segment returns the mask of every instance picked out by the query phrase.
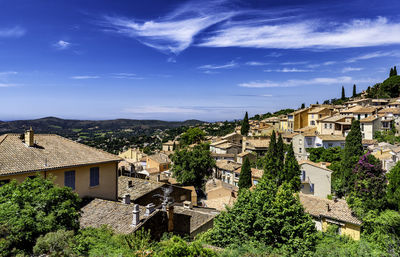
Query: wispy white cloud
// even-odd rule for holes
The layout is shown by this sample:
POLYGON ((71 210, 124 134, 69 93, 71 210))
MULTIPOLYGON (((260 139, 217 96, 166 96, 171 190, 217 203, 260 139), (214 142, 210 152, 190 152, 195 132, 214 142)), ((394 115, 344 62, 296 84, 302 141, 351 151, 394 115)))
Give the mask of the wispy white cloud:
POLYGON ((0 84, 0 88, 10 87, 14 87, 15 85, 15 84, 1 83, 0 84))
POLYGON ((0 28, 0 37, 5 38, 17 38, 22 37, 26 33, 25 29, 22 28, 18 26, 14 26, 16 27, 6 28, 0 28))
POLYGON ((19 73, 15 71, 2 71, 4 72, 0 72, 0 78, 2 78, 7 77, 11 75, 15 75, 19 73))
POLYGON ((73 76, 69 78, 79 80, 90 79, 96 79, 100 78, 100 76, 96 76, 84 75, 80 75, 76 76, 73 76))
POLYGON ((285 73, 298 72, 312 72, 313 70, 300 69, 294 68, 284 68, 282 69, 267 69, 263 71, 266 72, 281 72, 285 73))
POLYGON ((248 61, 250 62, 246 62, 245 65, 252 66, 263 66, 268 65, 271 63, 264 62, 252 61, 248 61))
POLYGON ((67 49, 71 47, 71 43, 63 40, 59 40, 59 41, 53 44, 53 45, 56 49, 63 50, 67 49))
POLYGON ((133 73, 127 73, 121 72, 123 73, 114 73, 110 76, 113 78, 122 79, 135 79, 140 80, 145 78, 142 77, 137 76, 137 74, 133 73))
POLYGON ((253 81, 239 84, 240 87, 255 88, 262 88, 285 87, 292 87, 310 85, 328 85, 346 83, 371 81, 371 79, 353 80, 352 77, 346 76, 341 77, 336 77, 332 78, 326 77, 314 78, 306 80, 295 79, 279 82, 271 81, 265 80, 267 81, 253 81))
POLYGON ((211 36, 203 39, 199 46, 216 47, 241 47, 264 48, 287 49, 315 48, 320 49, 328 49, 373 46, 395 44, 400 44, 400 23, 390 22, 386 17, 379 17, 376 19, 359 19, 333 26, 318 20, 308 20, 300 22, 285 23, 279 24, 265 24, 264 21, 242 24, 240 22, 223 24, 220 29, 211 36))
POLYGON ((342 69, 342 73, 345 73, 355 71, 360 71, 364 69, 360 67, 345 67, 342 69))
POLYGON ((287 62, 279 63, 282 65, 301 65, 306 64, 309 62, 307 61, 299 61, 295 62, 287 62))
POLYGON ((213 5, 202 1, 201 3, 190 2, 190 4, 183 5, 169 15, 159 19, 140 22, 134 19, 130 19, 122 17, 114 17, 106 16, 102 24, 106 29, 106 31, 110 31, 122 34, 130 37, 135 38, 145 45, 159 50, 163 52, 177 54, 189 47, 193 42, 195 36, 200 32, 209 27, 234 16, 236 12, 232 11, 227 11, 217 4, 213 5))
POLYGON ((231 62, 225 64, 219 65, 210 64, 199 66, 198 69, 207 70, 224 69, 229 69, 237 67, 238 65, 235 61, 231 61, 231 62))
POLYGON ((376 58, 392 56, 393 57, 400 57, 400 52, 398 51, 375 51, 377 52, 373 52, 361 55, 351 58, 348 59, 344 62, 351 63, 362 60, 366 60, 376 58))
POLYGON ((168 113, 189 114, 196 114, 206 112, 203 110, 191 107, 185 107, 165 106, 137 106, 139 107, 125 109, 125 112, 136 114, 156 114, 161 113, 163 114, 168 113))

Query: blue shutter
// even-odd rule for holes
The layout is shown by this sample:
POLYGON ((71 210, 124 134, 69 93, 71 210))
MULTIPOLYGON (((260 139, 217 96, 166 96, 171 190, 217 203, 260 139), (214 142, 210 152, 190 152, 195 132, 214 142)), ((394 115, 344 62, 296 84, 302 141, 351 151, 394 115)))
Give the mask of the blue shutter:
POLYGON ((90 185, 91 187, 99 185, 99 167, 92 167, 94 168, 90 168, 90 185))
POLYGON ((64 172, 64 185, 69 187, 73 189, 74 191, 75 189, 75 171, 68 171, 64 172))
POLYGON ((302 174, 302 181, 304 182, 306 178, 306 173, 303 169, 302 174))
POLYGON ((314 193, 314 184, 311 184, 310 187, 310 192, 313 193, 314 193))

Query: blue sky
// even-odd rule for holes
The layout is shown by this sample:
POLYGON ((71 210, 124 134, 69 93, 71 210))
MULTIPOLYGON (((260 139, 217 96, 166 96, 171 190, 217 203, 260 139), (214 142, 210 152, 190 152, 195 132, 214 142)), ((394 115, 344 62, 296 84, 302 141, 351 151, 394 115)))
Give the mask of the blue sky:
POLYGON ((287 108, 297 108, 303 103, 309 104, 340 96, 342 84, 350 95, 353 83, 360 90, 386 79, 391 66, 398 65, 400 58, 400 2, 395 0, 321 1, 222 1, 180 1, 150 0, 144 1, 70 0, 66 1, 48 0, 34 1, 24 0, 0 1, 0 120, 28 119, 49 116, 77 119, 105 119, 118 118, 174 120, 197 119, 214 121, 240 119, 246 110, 251 115, 287 108))

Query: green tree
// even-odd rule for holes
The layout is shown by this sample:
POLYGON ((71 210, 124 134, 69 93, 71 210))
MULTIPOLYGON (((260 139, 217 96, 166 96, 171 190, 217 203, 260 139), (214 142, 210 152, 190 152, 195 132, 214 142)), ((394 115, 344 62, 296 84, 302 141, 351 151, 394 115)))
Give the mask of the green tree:
POLYGON ((252 182, 251 175, 252 177, 251 170, 250 162, 248 158, 249 157, 246 157, 241 168, 241 169, 238 186, 240 190, 241 189, 245 188, 249 188, 252 186, 252 182))
POLYGON ((282 165, 284 161, 285 155, 285 148, 282 137, 283 136, 279 135, 276 145, 276 152, 278 161, 281 165, 278 166, 282 166, 282 165))
POLYGON ((79 211, 80 200, 77 194, 72 191, 70 187, 60 187, 56 185, 50 180, 39 177, 25 179, 21 184, 14 181, 0 187, 0 252, 4 255, 15 255, 19 250, 30 254, 37 238, 49 232, 60 229, 71 230, 77 230, 79 227, 79 211))
POLYGON ((341 100, 345 100, 346 99, 345 95, 345 91, 344 86, 342 86, 341 99, 341 100))
POLYGON ((301 109, 304 109, 305 107, 305 103, 302 103, 301 105, 301 109))
POLYGON ((346 138, 345 145, 342 158, 340 170, 339 175, 337 171, 334 174, 334 190, 338 196, 341 196, 347 194, 355 179, 352 172, 355 165, 363 153, 362 137, 360 128, 360 124, 359 120, 354 120, 352 123, 351 130, 346 138))
POLYGON ((301 173, 300 167, 295 157, 292 144, 291 143, 286 156, 283 170, 284 171, 280 173, 284 175, 281 181, 286 181, 291 187, 294 191, 299 191, 300 189, 301 183, 300 179, 301 173))
POLYGON ((246 136, 248 135, 250 127, 248 118, 248 114, 246 110, 246 112, 244 118, 242 122, 241 129, 241 135, 246 136))
POLYGON ((397 69, 395 65, 393 71, 393 76, 397 76, 397 69))
POLYGON ((273 130, 270 139, 270 141, 267 153, 261 160, 263 167, 264 171, 264 175, 262 176, 266 177, 265 176, 272 179, 278 180, 279 168, 282 168, 277 166, 279 162, 278 161, 278 152, 276 138, 276 134, 273 130))
POLYGON ((395 166, 391 169, 387 176, 389 182, 387 188, 387 199, 389 206, 395 210, 400 210, 400 162, 397 162, 395 166))
POLYGON ((192 149, 185 149, 177 150, 172 156, 172 160, 173 164, 172 169, 173 175, 177 180, 179 182, 186 185, 192 185, 199 189, 203 185, 204 179, 212 174, 212 169, 215 165, 215 161, 212 157, 207 144, 200 144, 202 145, 197 145, 192 149))
POLYGON ((356 165, 353 171, 354 177, 352 180, 353 184, 350 189, 350 193, 347 199, 350 207, 354 210, 358 217, 363 218, 369 211, 374 210, 380 211, 383 210, 386 204, 386 179, 384 170, 381 167, 380 161, 368 153, 362 156, 356 165))
POLYGON ((204 248, 202 246, 199 242, 195 241, 196 242, 189 243, 185 241, 181 238, 177 236, 174 236, 168 240, 162 241, 159 246, 158 251, 156 256, 163 257, 181 257, 186 256, 191 257, 195 257, 199 256, 204 257, 215 257, 218 255, 210 249, 204 248))
POLYGON ((66 231, 62 229, 55 232, 50 232, 45 235, 38 238, 35 245, 33 249, 33 253, 37 256, 44 255, 61 257, 59 256, 75 256, 72 246, 77 243, 74 240, 74 231, 66 231))
POLYGON ((205 137, 205 132, 199 128, 197 127, 193 127, 195 128, 189 128, 186 132, 181 135, 180 140, 180 144, 184 146, 190 145, 192 144, 199 143, 203 141, 205 137))
POLYGON ((210 243, 217 246, 224 247, 231 245, 243 245, 251 243, 256 243, 278 248, 283 248, 291 255, 297 254, 301 256, 313 251, 315 243, 315 226, 309 215, 305 214, 298 197, 287 183, 277 187, 275 181, 263 178, 253 191, 247 190, 242 191, 233 207, 222 212, 214 219, 214 227, 206 233, 210 243))
POLYGON ((390 70, 389 78, 390 77, 394 76, 394 71, 392 67, 390 70))
POLYGON ((357 93, 356 92, 356 84, 354 84, 353 87, 353 92, 352 96, 353 98, 356 97, 357 93))

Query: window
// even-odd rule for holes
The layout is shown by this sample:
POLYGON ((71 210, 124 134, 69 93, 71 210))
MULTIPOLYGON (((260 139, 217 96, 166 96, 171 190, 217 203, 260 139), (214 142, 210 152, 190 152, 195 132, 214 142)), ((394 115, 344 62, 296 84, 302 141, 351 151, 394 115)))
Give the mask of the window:
POLYGON ((94 168, 90 168, 90 187, 98 186, 99 184, 99 167, 92 167, 94 168))
POLYGON ((328 128, 328 124, 326 122, 324 125, 325 129, 327 129, 328 128))
POLYGON ((314 118, 314 114, 311 115, 312 119, 314 118))
POLYGON ((333 143, 328 143, 328 147, 333 147, 333 143))
POLYGON ((7 180, 0 180, 0 187, 10 182, 10 179, 5 179, 7 180))
POLYGON ((361 126, 361 131, 364 131, 364 123, 362 123, 361 126))
POLYGON ((302 181, 304 181, 306 180, 306 171, 302 170, 302 179, 301 177, 302 181))
POLYGON ((310 184, 310 192, 313 193, 314 193, 314 184, 310 184))
POLYGON ((64 172, 64 186, 67 186, 73 189, 74 191, 75 189, 75 171, 68 171, 64 172))
POLYGON ((302 148, 299 148, 299 153, 302 153, 302 148))
POLYGON ((329 129, 332 129, 332 123, 329 124, 329 129))
POLYGON ((311 122, 310 120, 310 125, 315 125, 315 121, 313 119, 311 122))
POLYGON ((359 114, 357 116, 359 121, 361 119, 361 115, 359 114))

